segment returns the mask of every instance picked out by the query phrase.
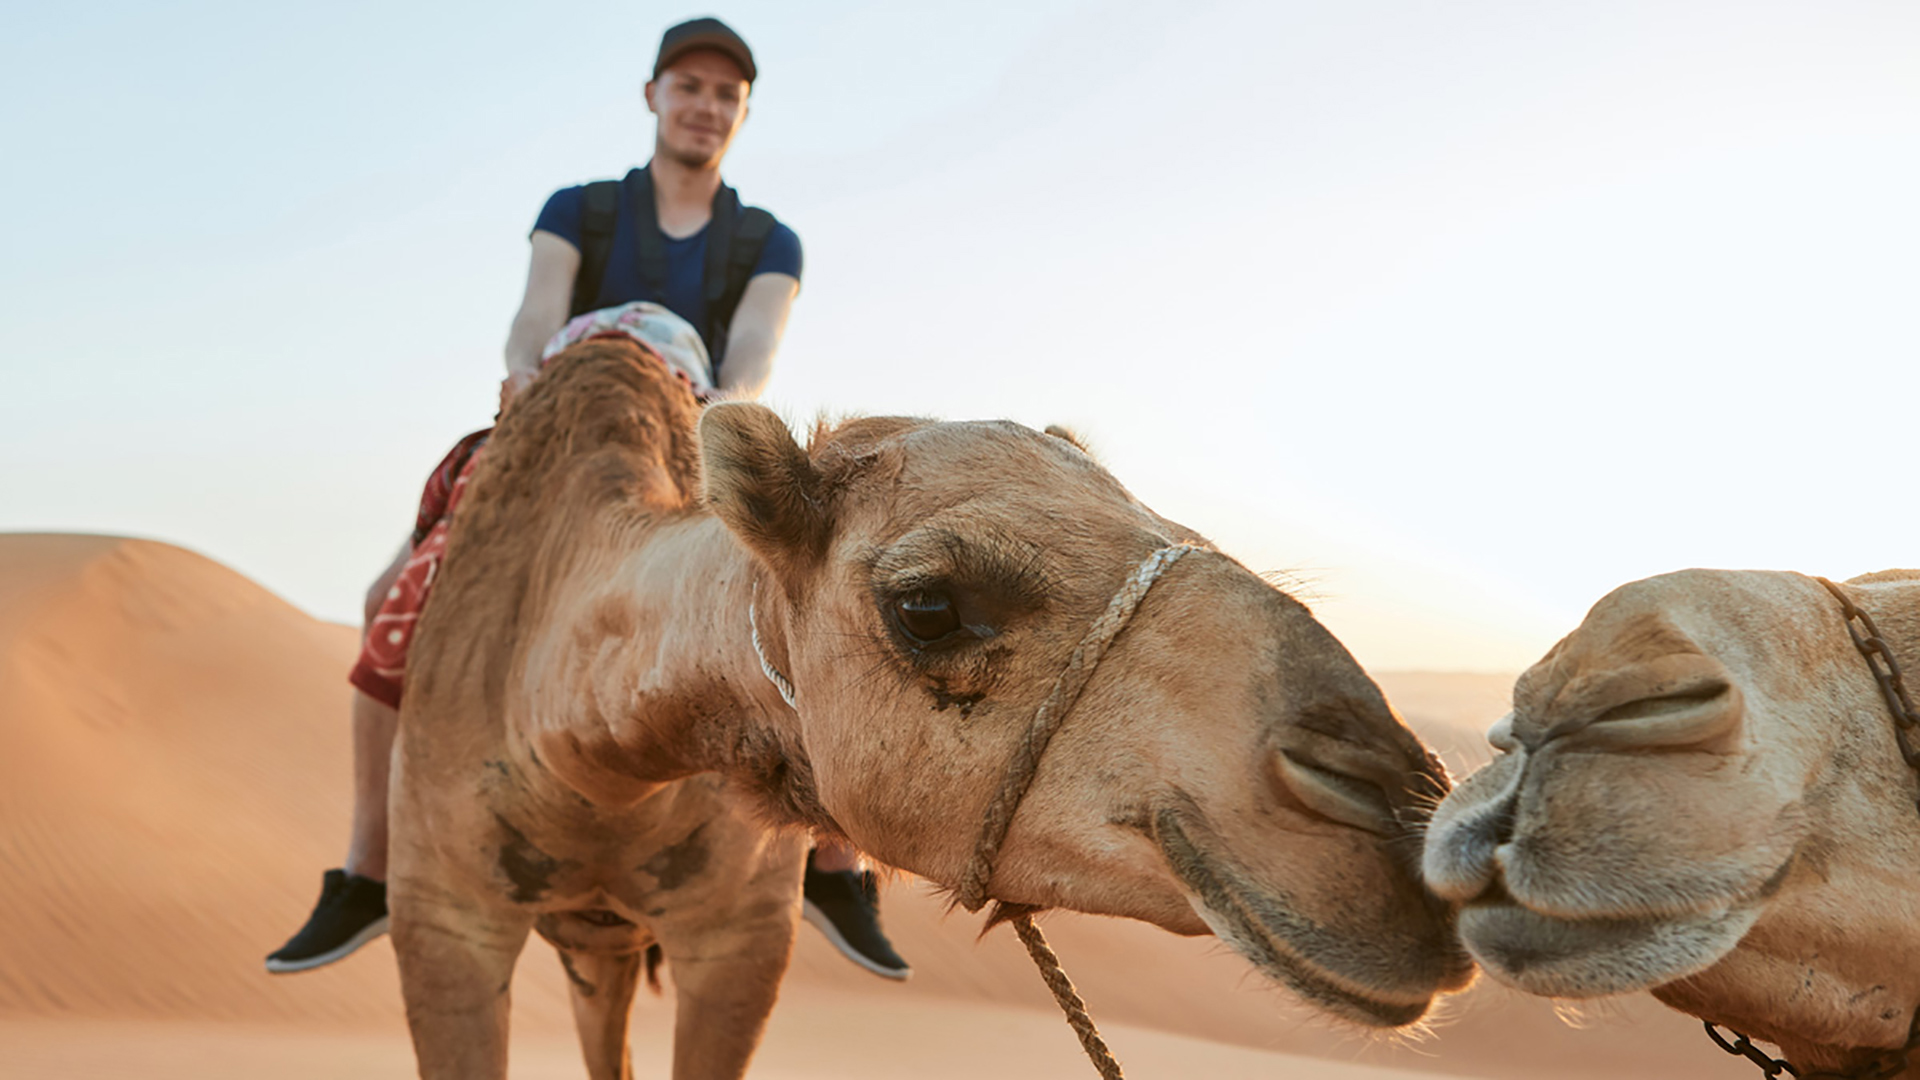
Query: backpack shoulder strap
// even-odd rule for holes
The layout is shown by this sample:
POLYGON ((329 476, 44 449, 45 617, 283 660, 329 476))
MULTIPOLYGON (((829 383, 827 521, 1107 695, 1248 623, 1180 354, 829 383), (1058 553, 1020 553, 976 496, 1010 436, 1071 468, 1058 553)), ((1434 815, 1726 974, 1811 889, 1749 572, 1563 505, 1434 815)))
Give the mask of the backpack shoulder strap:
POLYGON ((641 166, 630 171, 625 179, 635 234, 639 273, 642 283, 657 295, 663 295, 668 277, 668 263, 666 239, 659 225, 653 186, 649 169, 641 166))
POLYGON ((722 361, 732 321, 747 284, 776 222, 770 213, 757 207, 739 208, 737 194, 730 188, 724 187, 715 200, 714 225, 726 224, 722 230, 709 233, 705 281, 708 331, 705 336, 715 367, 722 361))
POLYGON ((576 276, 570 306, 570 318, 595 308, 614 238, 621 181, 595 181, 585 186, 580 252, 581 260, 576 276))
POLYGON ((743 292, 746 283, 758 263, 765 244, 777 222, 771 213, 758 207, 747 207, 742 214, 734 234, 729 265, 729 279, 730 291, 743 292), (732 287, 737 278, 737 289, 732 287))
POLYGON ((710 220, 707 228, 703 274, 703 297, 709 308, 710 316, 712 307, 724 294, 727 267, 739 213, 739 203, 736 191, 723 183, 716 192, 712 203, 710 220))

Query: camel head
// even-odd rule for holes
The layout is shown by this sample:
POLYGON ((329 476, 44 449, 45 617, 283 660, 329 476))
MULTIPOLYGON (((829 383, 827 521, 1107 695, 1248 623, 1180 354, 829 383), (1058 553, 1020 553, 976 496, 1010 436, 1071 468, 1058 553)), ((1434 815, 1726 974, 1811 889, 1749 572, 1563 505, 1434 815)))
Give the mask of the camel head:
MULTIPOLYGON (((706 502, 760 564, 757 615, 769 662, 796 687, 794 709, 769 738, 787 748, 779 769, 763 770, 771 802, 818 829, 842 833, 878 859, 955 888, 972 856, 983 818, 1034 715, 1091 625, 1150 553, 1197 536, 1147 509, 1070 440, 1008 423, 867 419, 820 431, 804 451, 775 414, 752 404, 713 406, 700 422, 706 502)), ((1046 750, 992 865, 988 897, 1012 907, 1062 908, 1141 919, 1180 934, 1215 933, 1264 972, 1334 1014, 1376 1027, 1408 1024, 1470 975, 1444 909, 1417 881, 1417 826, 1448 780, 1342 646, 1297 602, 1221 554, 1201 550, 1169 568, 1107 651, 1046 750)))
MULTIPOLYGON (((1817 581, 1797 574, 1690 570, 1629 584, 1600 600, 1577 629, 1517 680, 1511 713, 1489 733, 1501 756, 1457 786, 1434 814, 1423 858, 1424 876, 1437 894, 1463 905, 1459 925, 1466 948, 1498 980, 1540 995, 1584 998, 1652 988, 1668 1004, 1790 1046, 1899 1046, 1920 995, 1920 827, 1913 776, 1900 756, 1888 707, 1848 634, 1839 603, 1817 581)), ((1908 646, 1920 642, 1920 584, 1881 594, 1851 586, 1887 632, 1900 628, 1908 646)))

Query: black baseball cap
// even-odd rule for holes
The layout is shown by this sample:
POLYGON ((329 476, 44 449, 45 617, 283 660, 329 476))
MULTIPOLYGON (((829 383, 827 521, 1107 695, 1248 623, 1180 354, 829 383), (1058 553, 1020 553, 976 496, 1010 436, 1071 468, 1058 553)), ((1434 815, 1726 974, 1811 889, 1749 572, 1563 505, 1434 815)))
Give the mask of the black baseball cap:
POLYGON ((711 49, 726 55, 737 64, 749 84, 754 82, 757 72, 751 51, 747 44, 736 32, 716 18, 704 17, 686 21, 669 28, 663 36, 653 73, 655 79, 676 59, 688 52, 701 49, 711 49))

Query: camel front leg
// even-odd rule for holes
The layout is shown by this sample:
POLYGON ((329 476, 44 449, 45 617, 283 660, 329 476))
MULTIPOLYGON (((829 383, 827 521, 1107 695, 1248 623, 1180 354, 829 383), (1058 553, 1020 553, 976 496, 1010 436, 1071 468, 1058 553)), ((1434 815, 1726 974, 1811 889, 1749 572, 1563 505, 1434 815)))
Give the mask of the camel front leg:
POLYGON ((790 960, 794 930, 793 918, 746 927, 730 926, 678 942, 663 941, 677 1001, 673 1080, 737 1080, 744 1075, 777 999, 780 983, 790 960))
POLYGON ((569 979, 573 1014, 590 1080, 632 1080, 629 1050, 629 1020, 639 978, 644 966, 644 951, 616 955, 561 949, 557 953, 569 979))
POLYGON ((399 964, 404 1004, 416 1052, 419 1075, 424 1080, 503 1080, 507 1075, 510 985, 515 963, 532 925, 530 919, 509 907, 490 908, 442 895, 425 896, 417 883, 401 878, 390 883, 391 933, 399 964))

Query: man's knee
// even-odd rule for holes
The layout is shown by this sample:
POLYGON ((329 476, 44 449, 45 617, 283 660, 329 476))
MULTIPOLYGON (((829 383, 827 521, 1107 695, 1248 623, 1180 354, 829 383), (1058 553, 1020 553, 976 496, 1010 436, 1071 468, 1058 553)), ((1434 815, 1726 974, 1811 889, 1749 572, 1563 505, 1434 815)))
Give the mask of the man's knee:
POLYGON ((411 554, 411 545, 406 545, 369 588, 365 598, 363 612, 363 626, 370 626, 390 596, 411 554))

